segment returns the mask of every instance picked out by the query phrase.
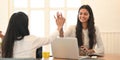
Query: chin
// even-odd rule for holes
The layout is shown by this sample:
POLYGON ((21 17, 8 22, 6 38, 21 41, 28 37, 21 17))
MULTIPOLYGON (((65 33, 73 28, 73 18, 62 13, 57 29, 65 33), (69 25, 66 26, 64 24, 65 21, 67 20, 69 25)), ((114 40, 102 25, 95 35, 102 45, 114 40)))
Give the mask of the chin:
POLYGON ((81 23, 86 23, 88 21, 86 20, 80 20, 81 23))

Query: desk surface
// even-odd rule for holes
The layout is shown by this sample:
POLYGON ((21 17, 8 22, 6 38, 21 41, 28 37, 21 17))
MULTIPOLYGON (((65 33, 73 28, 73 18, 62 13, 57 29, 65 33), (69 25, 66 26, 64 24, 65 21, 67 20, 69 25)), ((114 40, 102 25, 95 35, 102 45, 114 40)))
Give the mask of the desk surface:
MULTIPOLYGON (((91 59, 90 58, 88 59, 79 59, 82 60, 120 60, 120 54, 107 54, 103 57, 99 57, 94 59, 95 58, 91 59)), ((45 59, 44 58, 40 59, 28 58, 23 58, 19 59, 15 58, 17 59, 9 58, 0 58, 0 60, 77 60, 75 59, 67 59, 55 58, 49 57, 51 58, 45 59)))
MULTIPOLYGON (((120 60, 120 54, 107 54, 103 57, 91 58, 83 59, 79 59, 82 60, 120 60)), ((54 58, 44 59, 44 58, 41 60, 76 60, 74 59, 66 59, 54 58)))
POLYGON ((103 57, 101 57, 102 59, 107 60, 120 60, 120 54, 107 54, 103 57))

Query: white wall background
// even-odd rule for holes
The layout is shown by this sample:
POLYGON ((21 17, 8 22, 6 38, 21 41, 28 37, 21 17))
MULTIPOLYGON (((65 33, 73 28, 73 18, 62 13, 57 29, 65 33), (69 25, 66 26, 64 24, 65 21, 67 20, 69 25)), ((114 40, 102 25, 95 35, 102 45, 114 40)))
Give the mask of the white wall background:
POLYGON ((4 34, 5 33, 8 22, 8 0, 0 0, 0 31, 4 32, 2 33, 4 34))
MULTIPOLYGON (((119 25, 120 19, 120 6, 119 8, 120 2, 119 4, 120 0, 81 0, 82 2, 82 4, 88 4, 92 7, 94 14, 95 18, 95 22, 97 26, 99 26, 100 31, 103 32, 120 32, 120 23, 119 25)), ((9 19, 8 14, 8 8, 9 10, 8 4, 8 0, 0 0, 0 31, 1 29, 4 33, 5 32, 8 21, 8 17, 9 19)))

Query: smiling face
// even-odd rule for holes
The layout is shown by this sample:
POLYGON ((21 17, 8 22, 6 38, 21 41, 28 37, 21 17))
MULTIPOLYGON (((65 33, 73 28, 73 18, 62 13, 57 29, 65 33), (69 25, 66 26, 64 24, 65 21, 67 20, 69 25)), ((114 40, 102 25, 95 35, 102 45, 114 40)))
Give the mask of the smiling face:
POLYGON ((90 15, 88 11, 86 10, 88 9, 82 8, 84 9, 80 9, 79 14, 79 19, 81 23, 87 23, 88 20, 90 15))

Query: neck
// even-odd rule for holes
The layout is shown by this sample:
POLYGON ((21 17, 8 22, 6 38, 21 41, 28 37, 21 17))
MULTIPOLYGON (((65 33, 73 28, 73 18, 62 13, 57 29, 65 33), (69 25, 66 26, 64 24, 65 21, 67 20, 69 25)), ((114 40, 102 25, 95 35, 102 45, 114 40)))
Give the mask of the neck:
POLYGON ((82 25, 83 29, 87 29, 87 23, 82 23, 82 25))

